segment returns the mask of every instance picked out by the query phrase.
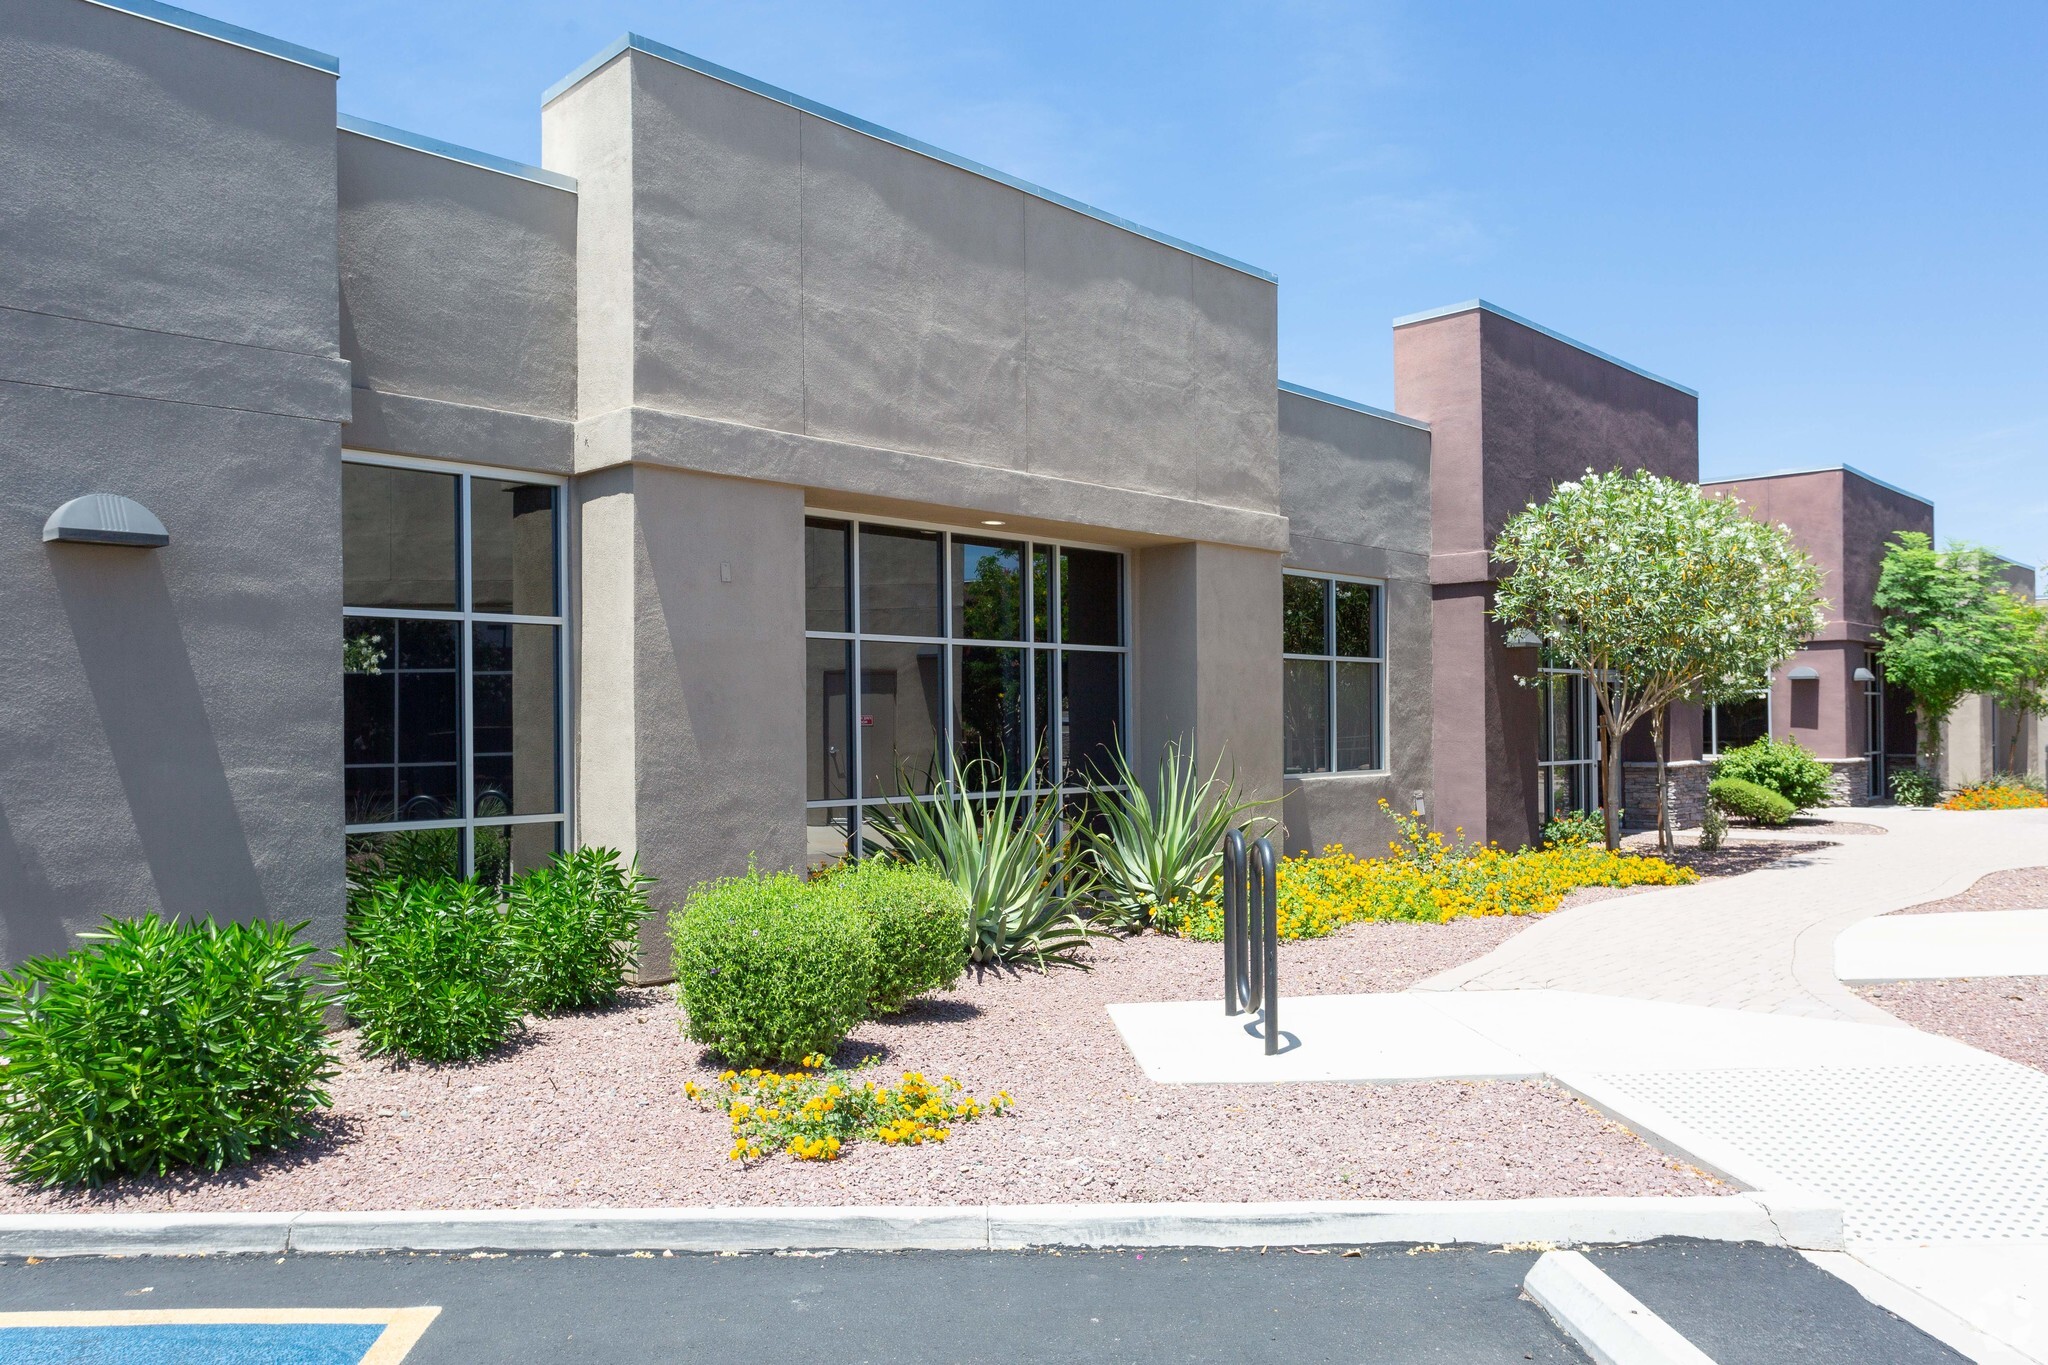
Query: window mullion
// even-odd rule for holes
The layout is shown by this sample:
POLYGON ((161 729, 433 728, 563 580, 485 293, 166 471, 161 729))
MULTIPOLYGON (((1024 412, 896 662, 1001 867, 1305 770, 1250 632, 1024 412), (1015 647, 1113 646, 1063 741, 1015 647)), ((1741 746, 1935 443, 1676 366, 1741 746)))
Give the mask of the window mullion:
POLYGON ((457 524, 458 564, 458 600, 462 613, 457 659, 458 772, 457 795, 463 822, 462 852, 463 876, 472 877, 476 874, 475 858, 474 795, 472 788, 474 740, 473 630, 472 626, 473 586, 471 528, 471 475, 458 475, 457 524))

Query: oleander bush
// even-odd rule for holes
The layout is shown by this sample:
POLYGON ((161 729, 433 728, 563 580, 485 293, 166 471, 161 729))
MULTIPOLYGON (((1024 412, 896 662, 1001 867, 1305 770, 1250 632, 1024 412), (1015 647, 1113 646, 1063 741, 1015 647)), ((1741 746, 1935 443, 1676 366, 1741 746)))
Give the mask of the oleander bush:
POLYGON ((214 1172, 310 1136, 336 1067, 323 1028, 319 977, 302 969, 315 947, 298 939, 305 925, 184 923, 151 914, 132 921, 110 920, 74 952, 30 959, 0 977, 0 1147, 18 1180, 91 1186, 120 1175, 159 1175, 183 1166, 214 1172))
POLYGON ((1007 1091, 982 1100, 971 1095, 950 1075, 933 1084, 919 1072, 905 1072, 897 1085, 884 1085, 858 1078, 870 1063, 852 1073, 837 1069, 821 1054, 801 1058, 800 1069, 782 1073, 755 1068, 725 1072, 714 1086, 685 1085, 686 1096, 700 1104, 728 1115, 733 1143, 728 1157, 745 1163, 785 1150, 796 1160, 836 1161, 846 1143, 861 1139, 897 1146, 945 1142, 954 1125, 1009 1111, 1014 1103, 1007 1091))
POLYGON ((808 894, 823 895, 864 917, 875 946, 876 968, 869 1009, 875 1015, 898 1013, 918 996, 954 987, 965 969, 967 954, 967 901, 956 885, 927 867, 871 857, 848 865, 813 883, 808 894))
POLYGON ((701 885, 670 918, 674 968, 688 1036, 738 1065, 787 1065, 813 1054, 831 1055, 852 1028, 866 1018, 877 988, 879 956, 869 916, 852 910, 835 886, 847 873, 813 884, 791 873, 764 874, 752 869, 745 875, 701 885))
POLYGON ((1713 770, 1714 778, 1744 781, 1778 794, 1797 811, 1827 805, 1831 798, 1832 769, 1795 741, 1779 741, 1766 737, 1722 753, 1713 770))
POLYGON ((505 1042, 523 1015, 520 984, 504 909, 496 894, 475 882, 445 877, 414 881, 382 880, 363 886, 350 907, 347 935, 334 970, 346 1014, 359 1025, 361 1045, 367 1055, 389 1054, 433 1063, 481 1056, 505 1042))
MULTIPOLYGON (((1457 917, 1542 914, 1557 908, 1569 891, 1586 886, 1684 885, 1697 881, 1699 874, 1656 858, 1610 852, 1598 844, 1509 852, 1493 845, 1471 846, 1425 829, 1418 818, 1391 812, 1405 833, 1386 858, 1360 859, 1333 844, 1318 855, 1284 858, 1276 870, 1279 936, 1292 939, 1324 937, 1353 922, 1379 920, 1442 923, 1457 917)), ((1171 928, 1190 938, 1214 942, 1222 937, 1221 903, 1211 897, 1171 928)))
POLYGON ((547 1014, 612 1004, 638 954, 640 927, 652 912, 646 894, 654 880, 640 874, 637 860, 622 864, 618 851, 584 846, 514 880, 507 892, 504 929, 518 996, 527 1010, 547 1014))
POLYGON ((1718 777, 1709 784, 1709 800, 1719 805, 1724 812, 1767 826, 1784 826, 1796 811, 1793 803, 1775 791, 1736 777, 1718 777))
POLYGON ((2048 796, 2022 781, 2001 778, 1982 783, 1965 786, 1940 803, 1940 809, 1954 811, 1988 811, 2048 808, 2048 796))

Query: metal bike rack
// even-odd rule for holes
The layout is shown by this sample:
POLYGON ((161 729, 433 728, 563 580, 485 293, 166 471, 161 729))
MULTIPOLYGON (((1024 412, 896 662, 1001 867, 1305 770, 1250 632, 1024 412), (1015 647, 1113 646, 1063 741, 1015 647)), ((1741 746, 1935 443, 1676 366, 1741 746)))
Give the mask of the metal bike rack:
POLYGON ((1224 840, 1224 938, 1225 960, 1224 1002, 1227 1016, 1257 1011, 1263 1024, 1264 1052, 1271 1056, 1279 1051, 1281 1037, 1278 1022, 1276 857, 1269 839, 1261 837, 1248 847, 1241 830, 1231 830, 1224 840))

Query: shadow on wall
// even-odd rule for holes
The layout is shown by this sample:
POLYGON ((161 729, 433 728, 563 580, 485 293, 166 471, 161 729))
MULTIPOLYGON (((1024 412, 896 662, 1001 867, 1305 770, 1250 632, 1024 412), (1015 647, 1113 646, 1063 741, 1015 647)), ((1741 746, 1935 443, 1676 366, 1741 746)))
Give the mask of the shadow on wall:
MULTIPOLYGON (((260 918, 269 910, 158 554, 127 549, 60 545, 49 547, 52 571, 101 727, 152 879, 155 907, 180 917, 260 918)), ((45 897, 40 914, 94 922, 108 906, 56 907, 45 897)), ((9 899, 9 949, 41 937, 45 929, 14 923, 16 901, 9 899)))
POLYGON ((4 806, 0 804, 0 960, 11 963, 29 957, 63 952, 72 946, 64 919, 55 910, 57 896, 39 867, 21 848, 4 806))

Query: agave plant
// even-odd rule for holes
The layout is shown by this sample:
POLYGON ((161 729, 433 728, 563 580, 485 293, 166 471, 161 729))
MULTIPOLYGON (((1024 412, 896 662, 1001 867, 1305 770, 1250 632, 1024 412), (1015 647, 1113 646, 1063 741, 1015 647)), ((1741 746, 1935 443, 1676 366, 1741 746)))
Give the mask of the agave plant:
MULTIPOLYGON (((973 963, 1073 963, 1072 956, 1097 932, 1071 908, 1090 888, 1087 870, 1071 865, 1070 841, 1061 827, 1057 800, 1005 791, 974 793, 960 774, 941 779, 932 799, 874 808, 870 819, 876 828, 875 851, 934 868, 960 888, 968 900, 968 956, 973 963)), ((972 778, 976 765, 968 765, 965 776, 972 778)))
MULTIPOLYGON (((1222 777, 1220 760, 1206 779, 1198 779, 1193 759, 1174 741, 1161 754, 1157 798, 1150 796, 1124 756, 1117 753, 1113 783, 1090 783, 1090 798, 1099 816, 1099 826, 1083 830, 1086 858, 1098 887, 1098 923, 1124 930, 1138 930, 1158 920, 1170 926, 1211 891, 1221 865, 1223 836, 1249 812, 1269 802, 1242 798, 1233 779, 1222 777)), ((1260 816, 1250 823, 1271 823, 1260 816)))

